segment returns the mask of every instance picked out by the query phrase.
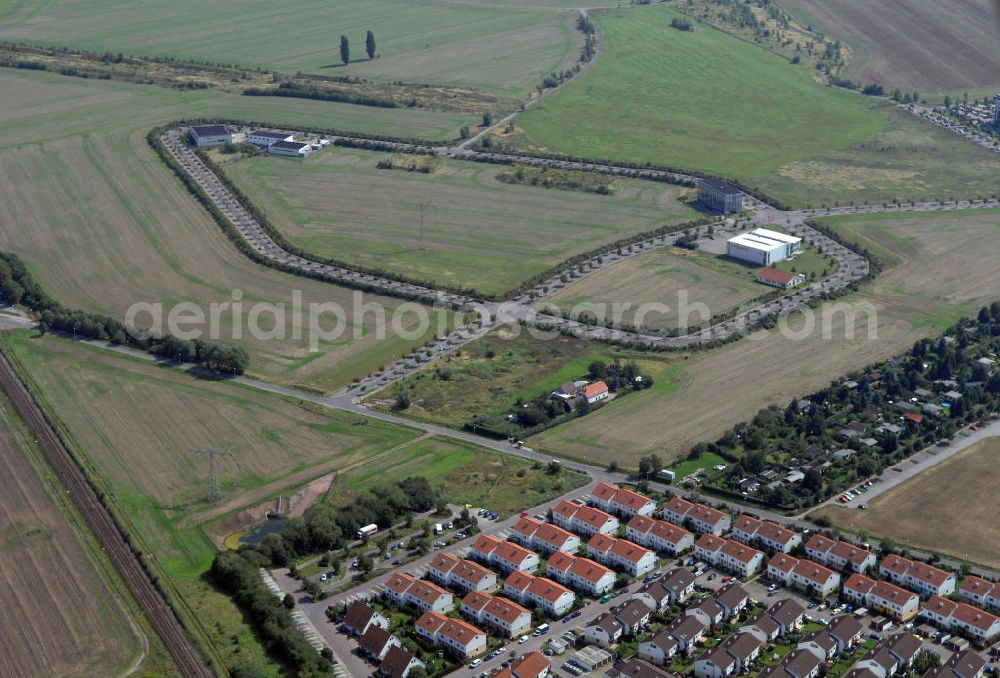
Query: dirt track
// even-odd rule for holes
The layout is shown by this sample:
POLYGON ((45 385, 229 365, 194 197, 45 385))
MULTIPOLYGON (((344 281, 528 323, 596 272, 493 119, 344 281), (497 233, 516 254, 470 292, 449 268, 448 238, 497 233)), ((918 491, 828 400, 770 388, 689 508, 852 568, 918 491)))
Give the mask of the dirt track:
POLYGON ((104 550, 120 572, 170 653, 180 673, 187 677, 210 677, 214 675, 149 576, 119 531, 107 510, 102 504, 58 436, 5 357, 0 353, 0 385, 10 398, 19 413, 37 438, 56 474, 69 493, 104 550))

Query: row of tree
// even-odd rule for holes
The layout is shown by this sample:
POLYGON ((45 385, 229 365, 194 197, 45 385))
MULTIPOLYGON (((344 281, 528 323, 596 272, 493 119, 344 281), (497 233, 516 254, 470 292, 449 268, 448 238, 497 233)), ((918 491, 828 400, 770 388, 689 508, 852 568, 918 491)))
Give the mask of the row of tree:
POLYGON ((133 337, 124 323, 104 315, 64 308, 43 290, 17 255, 0 252, 0 291, 8 302, 21 305, 39 314, 39 332, 43 334, 53 329, 76 337, 99 340, 139 348, 152 354, 195 363, 207 368, 237 375, 244 373, 249 364, 249 356, 245 349, 239 346, 219 344, 199 340, 191 341, 180 340, 170 335, 159 337, 133 337))
MULTIPOLYGON (((340 53, 341 59, 344 65, 350 64, 350 41, 347 35, 340 35, 340 53)), ((366 53, 369 59, 374 59, 376 55, 376 44, 375 37, 372 31, 368 30, 366 33, 366 43, 365 45, 366 53)))

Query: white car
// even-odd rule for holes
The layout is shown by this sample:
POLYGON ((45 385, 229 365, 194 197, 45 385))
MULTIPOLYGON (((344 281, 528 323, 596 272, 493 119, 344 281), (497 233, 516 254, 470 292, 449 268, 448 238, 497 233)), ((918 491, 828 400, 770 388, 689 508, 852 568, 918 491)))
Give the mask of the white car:
POLYGON ((520 644, 524 644, 525 643, 529 640, 529 636, 526 635, 522 635, 518 640, 519 645, 520 644))
POLYGON ((473 669, 477 667, 483 661, 479 658, 475 658, 468 666, 468 668, 473 669))

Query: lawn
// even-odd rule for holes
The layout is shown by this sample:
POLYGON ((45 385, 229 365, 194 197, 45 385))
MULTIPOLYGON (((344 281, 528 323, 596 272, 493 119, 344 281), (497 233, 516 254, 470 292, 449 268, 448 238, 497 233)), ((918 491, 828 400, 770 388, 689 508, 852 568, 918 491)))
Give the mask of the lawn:
POLYGON ((276 69, 288 73, 302 71, 327 75, 479 87, 514 96, 525 96, 543 76, 572 62, 579 41, 572 28, 573 14, 553 9, 538 11, 533 8, 494 7, 486 3, 441 3, 429 1, 378 0, 362 3, 345 0, 308 0, 276 4, 267 0, 245 0, 237 6, 208 6, 196 0, 179 0, 175 2, 95 0, 84 5, 67 0, 27 0, 0 17, 0 39, 68 46, 93 50, 192 59, 276 69), (343 67, 338 46, 340 34, 349 36, 352 64, 343 67), (375 33, 378 57, 370 61, 365 53, 365 31, 375 33))
POLYGON ((164 660, 164 651, 154 639, 153 653, 143 660, 141 630, 117 587, 123 586, 43 458, 42 451, 33 446, 31 435, 5 395, 0 395, 0 604, 5 612, 0 619, 0 653, 3 657, 3 674, 29 678, 59 675, 120 675, 136 661, 143 671, 168 670, 165 664, 156 668, 155 663, 164 660))
POLYGON ((1000 254, 1000 212, 995 210, 852 216, 825 220, 849 238, 861 238, 887 262, 886 272, 854 294, 817 310, 813 325, 799 317, 786 323, 787 331, 761 331, 733 344, 701 354, 672 356, 674 373, 666 390, 655 387, 528 440, 533 448, 604 463, 615 457, 623 462, 654 452, 668 459, 683 458, 693 443, 714 440, 734 424, 751 419, 758 410, 770 403, 782 405, 825 386, 836 377, 907 350, 916 339, 933 335, 1000 296, 1000 269, 993 264, 1000 254), (850 331, 849 314, 834 312, 843 302, 854 317, 854 329, 850 331))
MULTIPOLYGON (((49 293, 67 307, 102 313, 122 320, 135 302, 160 303, 165 313, 177 302, 195 302, 208 316, 211 304, 232 303, 234 290, 242 293, 243 318, 224 306, 215 328, 220 339, 239 342, 251 352, 250 372, 269 380, 333 391, 387 363, 434 334, 434 328, 408 340, 391 330, 381 339, 371 313, 355 320, 353 310, 368 301, 393 312, 401 302, 287 274, 255 264, 241 254, 148 146, 144 137, 152 126, 187 116, 224 114, 239 118, 342 125, 401 134, 419 134, 425 121, 449 128, 448 116, 417 114, 412 127, 404 113, 312 102, 274 102, 207 91, 189 93, 173 90, 18 71, 0 71, 0 86, 6 94, 0 101, 0 173, 7 179, 0 188, 0 249, 20 254, 49 293), (294 315, 292 304, 297 293, 304 311, 313 303, 334 302, 345 310, 344 335, 338 340, 320 342, 319 351, 309 351, 309 314, 294 315), (251 334, 249 308, 258 302, 283 304, 279 331, 251 334)), ((260 326, 267 331, 275 321, 265 307, 260 326)), ((416 316, 408 314, 401 325, 409 330, 417 326, 416 316)), ((334 317, 328 313, 319 324, 330 329, 334 317)))
POLYGON ((933 0, 883 0, 879 2, 855 2, 851 0, 784 0, 782 6, 825 33, 846 42, 855 55, 841 75, 862 82, 876 82, 910 91, 916 90, 924 94, 1000 86, 1000 56, 997 51, 996 18, 988 0, 952 0, 946 4, 933 0), (940 54, 953 55, 942 61, 940 54))
POLYGON ((992 437, 977 443, 870 501, 868 511, 862 511, 831 507, 823 508, 812 515, 826 515, 840 528, 854 532, 864 530, 876 537, 891 538, 899 543, 948 555, 994 568, 1000 567, 1000 505, 995 500, 997 484, 1000 480, 996 459, 1000 453, 1000 438, 992 437), (963 501, 954 501, 959 495, 963 501))
POLYGON ((500 295, 571 256, 630 235, 696 216, 678 199, 686 189, 661 183, 632 180, 619 181, 614 196, 505 184, 496 178, 506 167, 460 161, 436 160, 433 173, 377 168, 378 163, 388 158, 386 154, 336 147, 299 163, 272 157, 252 158, 225 165, 226 174, 252 199, 291 242, 317 255, 335 258, 410 278, 463 288, 474 288, 481 294, 500 295))
POLYGON ((357 467, 338 476, 328 495, 337 506, 347 506, 357 493, 369 487, 382 485, 411 476, 425 476, 447 501, 459 505, 470 504, 476 507, 484 507, 506 516, 529 509, 585 484, 586 476, 564 470, 556 475, 550 475, 544 465, 460 442, 436 437, 418 439, 400 448, 392 454, 357 467))
POLYGON ((519 121, 525 143, 553 152, 658 164, 730 177, 794 205, 891 200, 913 194, 953 197, 995 192, 995 177, 1000 161, 993 153, 859 94, 819 85, 804 69, 790 65, 784 58, 700 23, 693 33, 670 28, 671 20, 680 15, 665 7, 656 5, 593 13, 606 46, 594 67, 539 107, 529 110, 519 121))

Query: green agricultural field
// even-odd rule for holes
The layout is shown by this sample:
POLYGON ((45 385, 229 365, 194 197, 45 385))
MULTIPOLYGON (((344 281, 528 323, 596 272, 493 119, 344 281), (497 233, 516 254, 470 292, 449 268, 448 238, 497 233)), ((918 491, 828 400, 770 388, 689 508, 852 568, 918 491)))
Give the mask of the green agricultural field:
MULTIPOLYGON (((250 261, 227 239, 217 225, 148 146, 144 135, 155 125, 186 116, 215 115, 304 123, 338 124, 387 133, 418 134, 425 121, 446 129, 458 119, 422 113, 411 119, 402 111, 355 107, 308 101, 267 101, 206 91, 190 93, 162 88, 93 81, 24 71, 1 71, 0 86, 7 96, 0 98, 0 172, 6 179, 0 189, 0 249, 20 254, 49 293, 68 307, 103 313, 121 319, 135 302, 163 303, 164 314, 176 302, 195 302, 208 314, 211 304, 233 302, 232 291, 241 290, 245 313, 241 322, 231 308, 221 313, 217 336, 224 340, 237 340, 251 352, 250 371, 266 379, 333 391, 387 363, 434 335, 432 329, 407 341, 389 330, 381 340, 372 315, 355 322, 352 311, 360 301, 381 304, 390 314, 401 302, 365 293, 360 300, 353 291, 272 270, 250 261), (320 342, 318 352, 310 351, 308 314, 296 319, 291 309, 295 292, 300 292, 304 310, 312 303, 335 302, 346 311, 345 333, 337 340, 320 342), (249 309, 258 301, 285 305, 285 318, 273 336, 250 334, 249 309)), ((273 316, 265 313, 259 324, 264 329, 272 328, 273 316)), ((402 320, 411 330, 418 320, 411 314, 402 320)), ((332 329, 332 314, 319 322, 325 329, 332 329)))
POLYGON ((684 457, 695 442, 714 440, 732 425, 751 419, 758 410, 770 403, 782 406, 821 387, 850 371, 907 350, 916 339, 935 335, 960 318, 974 314, 982 305, 1000 298, 1000 269, 993 264, 1000 253, 1000 210, 971 210, 960 212, 845 216, 824 220, 849 238, 864 244, 885 262, 885 271, 855 294, 817 309, 813 327, 799 316, 785 323, 789 331, 761 332, 708 353, 672 356, 674 373, 667 388, 660 389, 662 379, 651 390, 635 394, 620 403, 613 402, 598 411, 529 439, 532 448, 603 463, 614 459, 632 465, 642 456, 654 452, 667 459, 684 457), (840 303, 855 314, 853 332, 844 313, 834 311, 840 303))
POLYGON ((301 0, 291 4, 257 0, 246 0, 232 7, 208 6, 196 0, 124 2, 120 0, 98 0, 81 5, 70 0, 26 0, 0 16, 0 39, 69 46, 93 50, 195 59, 268 68, 291 73, 302 71, 336 76, 347 75, 373 79, 482 87, 504 95, 523 96, 546 74, 572 63, 579 40, 572 27, 575 14, 552 9, 498 7, 474 3, 442 3, 427 1, 377 0, 361 3, 348 0, 301 0), (344 68, 339 51, 339 35, 350 38, 352 64, 344 68), (370 61, 365 53, 365 31, 372 30, 376 37, 378 57, 370 61))
POLYGON ((545 465, 459 442, 435 437, 419 439, 402 447, 390 456, 363 465, 339 475, 329 493, 330 500, 339 506, 347 505, 357 493, 367 488, 418 475, 426 477, 449 502, 460 505, 469 504, 507 515, 531 508, 585 484, 588 480, 583 475, 567 471, 554 475, 549 474, 545 465))
POLYGON ((388 154, 338 147, 321 152, 303 162, 263 156, 224 165, 226 173, 264 211, 275 226, 293 243, 320 256, 336 258, 411 278, 462 288, 470 287, 485 295, 501 295, 569 257, 624 237, 696 216, 678 198, 688 190, 662 183, 633 180, 617 181, 614 196, 502 183, 497 177, 506 167, 462 161, 436 160, 433 173, 376 167, 388 154), (421 204, 425 213, 423 230, 420 225, 421 204))
POLYGON ((605 48, 596 64, 576 81, 520 118, 521 142, 552 152, 659 164, 731 177, 792 205, 815 205, 869 201, 880 202, 912 195, 962 197, 994 193, 1000 161, 995 154, 869 98, 818 84, 804 69, 793 67, 784 58, 701 24, 691 33, 670 28, 670 20, 680 15, 661 5, 594 13, 598 28, 605 37, 605 48))

